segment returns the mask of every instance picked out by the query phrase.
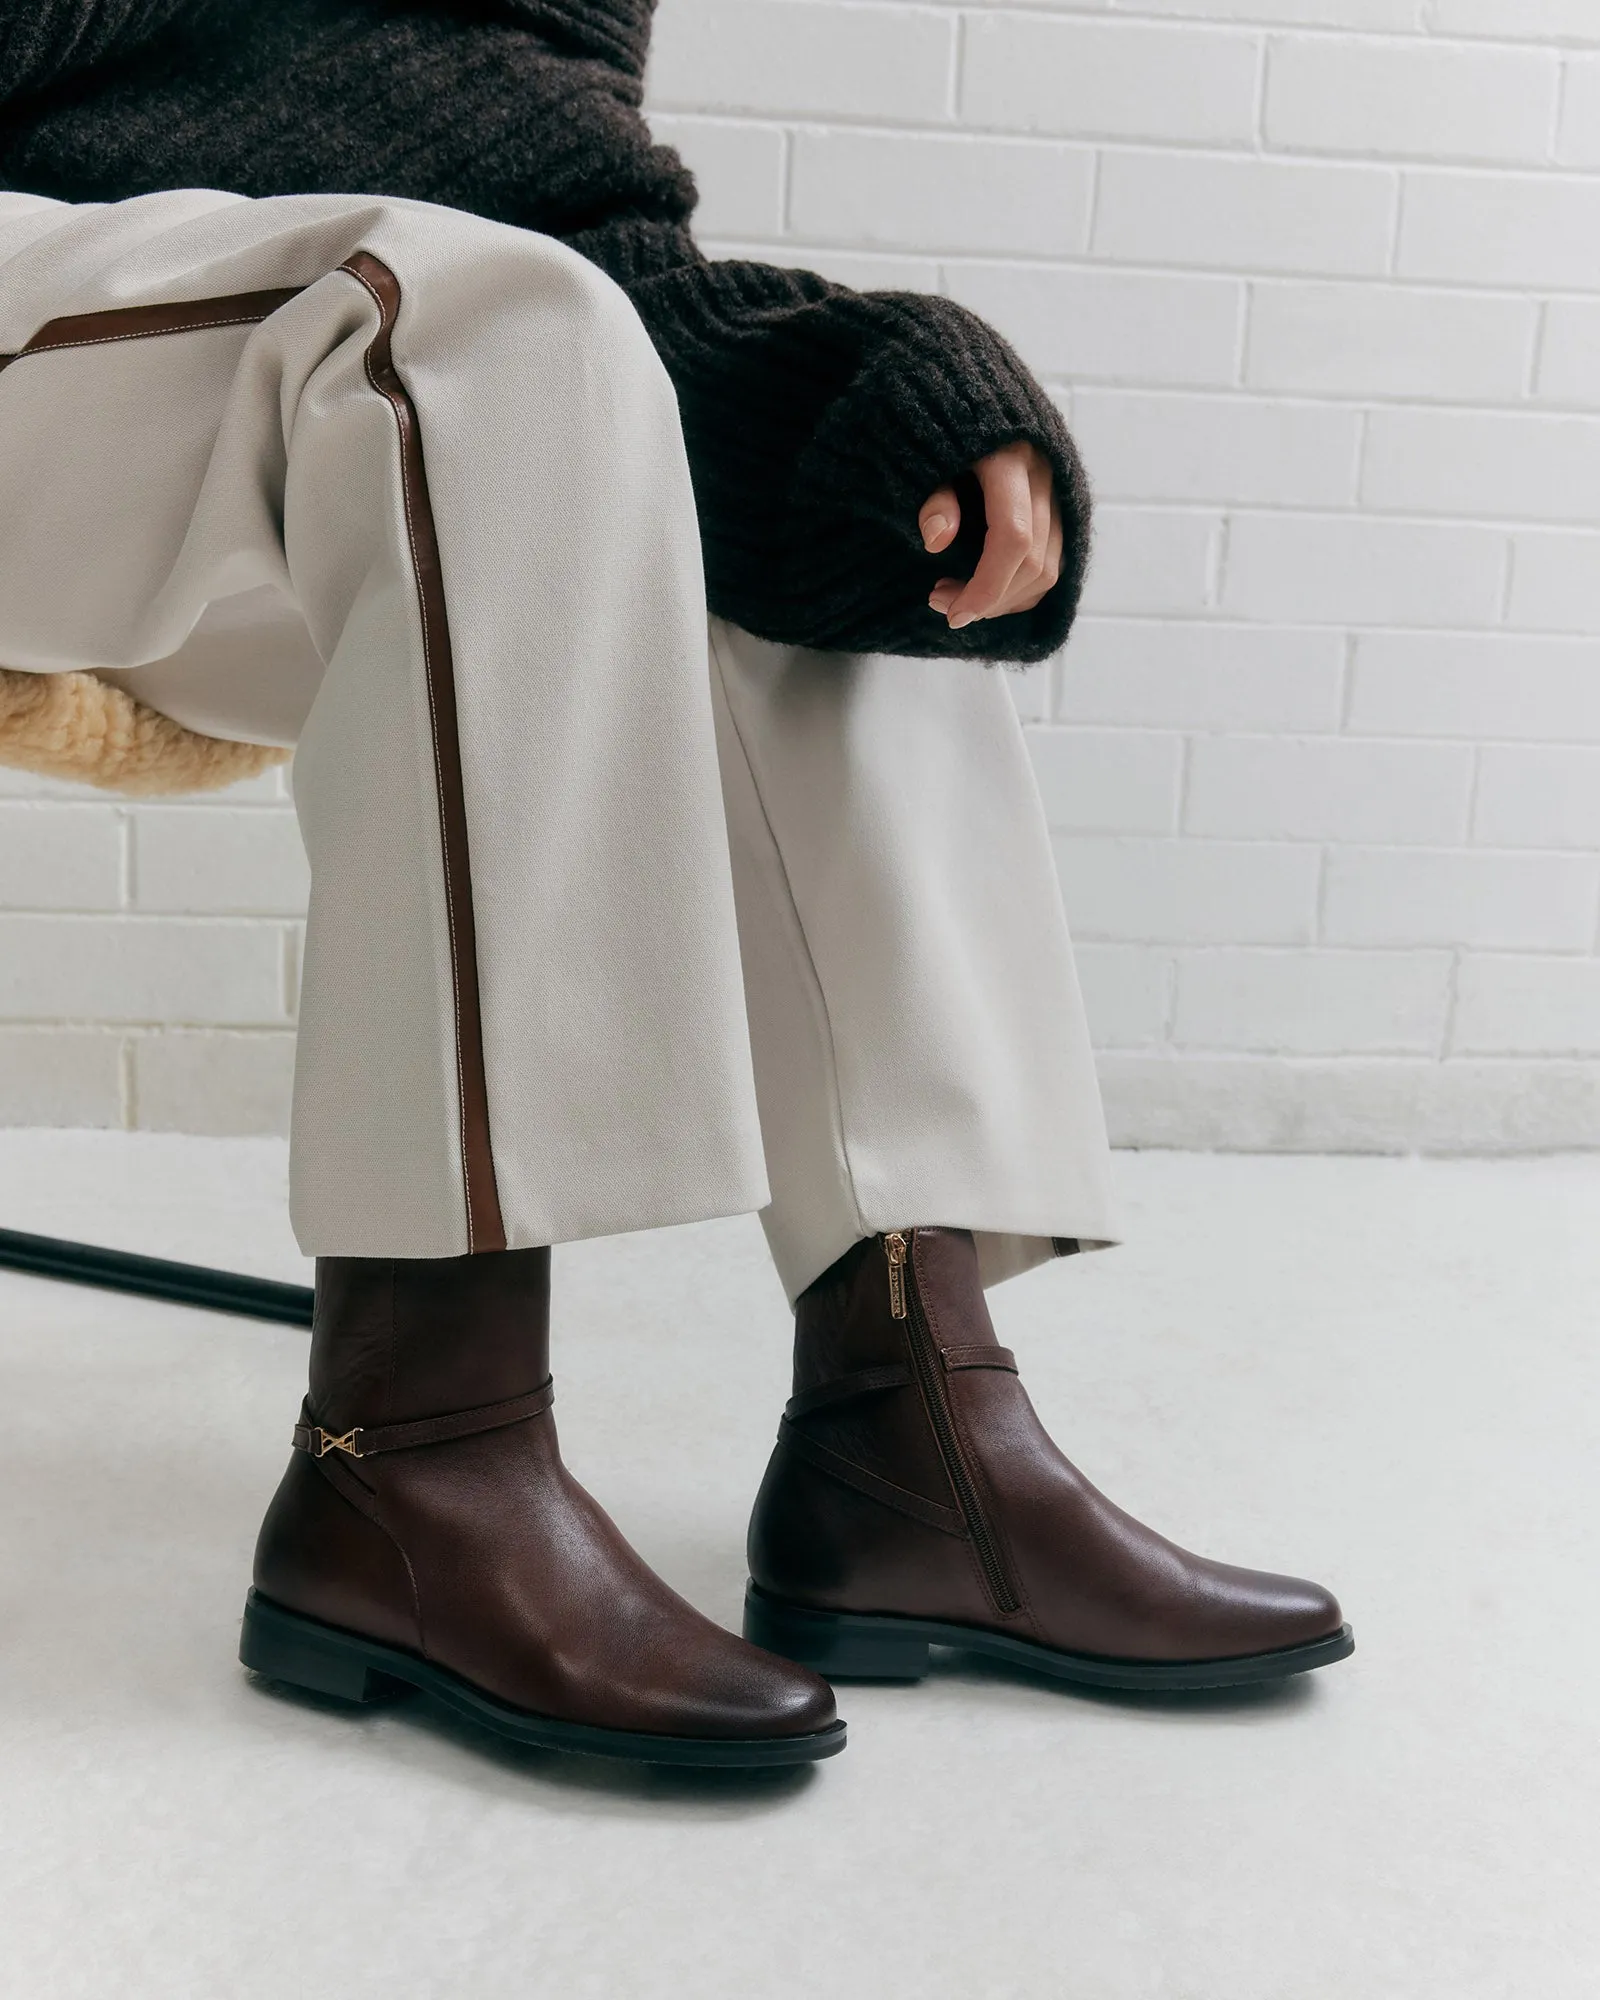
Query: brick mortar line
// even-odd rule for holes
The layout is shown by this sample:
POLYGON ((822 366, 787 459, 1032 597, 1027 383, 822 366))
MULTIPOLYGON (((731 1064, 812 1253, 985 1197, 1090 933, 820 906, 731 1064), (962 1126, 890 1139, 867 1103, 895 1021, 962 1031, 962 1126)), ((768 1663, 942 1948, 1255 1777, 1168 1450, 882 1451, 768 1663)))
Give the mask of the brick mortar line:
MULTIPOLYGON (((1204 1062, 1268 1065, 1278 1068, 1321 1068, 1369 1063, 1374 1067, 1409 1068, 1425 1073, 1485 1065, 1525 1071, 1548 1062, 1600 1069, 1600 1058, 1590 1049, 1550 1055, 1509 1051, 1455 1054, 1441 1059, 1414 1050, 1357 1052, 1296 1052, 1178 1045, 1097 1045, 1096 1057, 1180 1065, 1204 1062)), ((1515 1149, 1524 1153, 1590 1151, 1600 1142, 1591 1141, 1586 1147, 1555 1143, 1543 1149, 1535 1145, 1515 1149)), ((1369 1145, 1339 1146, 1340 1154, 1369 1152, 1401 1157, 1376 1141, 1369 1145)), ((1250 1144, 1220 1140, 1203 1150, 1245 1152, 1262 1150, 1250 1144)), ((1329 1147, 1314 1144, 1282 1150, 1317 1154, 1329 1152, 1329 1147)), ((1453 1157, 1473 1157, 1484 1150, 1480 1148, 1453 1157)))
POLYGON ((1499 625, 1507 628, 1511 615, 1514 598, 1517 564, 1517 539, 1513 536, 1508 538, 1503 558, 1499 598, 1499 625))
POLYGON ((1544 644, 1564 649, 1600 645, 1600 633, 1558 631, 1444 623, 1423 627, 1402 624, 1336 625, 1292 619, 1256 620, 1236 613, 1212 616, 1191 612, 1173 613, 1154 611, 1084 609, 1079 625, 1156 626, 1184 631, 1195 627, 1215 631, 1234 628, 1244 631, 1270 631, 1283 634, 1348 630, 1363 637, 1386 636, 1408 639, 1423 637, 1463 640, 1508 639, 1544 644))
POLYGON ((0 1041, 8 1033, 37 1035, 46 1032, 101 1039, 150 1038, 178 1035, 230 1036, 261 1041, 293 1039, 297 1031, 295 1023, 233 1023, 183 1019, 165 1021, 145 1019, 132 1020, 76 1015, 69 1017, 42 1016, 0 1020, 0 1041))
POLYGON ((1337 729, 1277 728, 1247 725, 1205 728, 1179 723, 1100 722, 1096 721, 1025 719, 1023 726, 1027 734, 1094 735, 1123 735, 1142 740, 1226 740, 1278 745, 1373 747, 1451 751, 1463 754, 1485 748, 1536 749, 1568 749, 1600 758, 1600 740, 1576 744, 1564 737, 1541 739, 1478 737, 1462 738, 1420 737, 1383 731, 1358 731, 1347 734, 1337 729))
MULTIPOLYGON (((1235 1059, 1244 1061, 1317 1063, 1370 1060, 1375 1063, 1409 1062, 1439 1068, 1449 1065, 1485 1062, 1522 1063, 1590 1061, 1600 1070, 1600 1056, 1592 1048, 1520 1055, 1514 1051, 1480 1052, 1465 1050, 1437 1053, 1437 1033, 1433 1045, 1378 1044, 1354 1053, 1330 1047, 1323 1050, 1259 1043, 1232 1044, 1194 1043, 1099 1045, 1096 1054, 1158 1054, 1168 1052, 1178 1061, 1205 1061, 1235 1059)), ((1314 1146, 1313 1151, 1322 1152, 1327 1149, 1314 1146)))
POLYGON ((1552 301, 1544 296, 1537 299, 1525 380, 1525 397, 1530 405, 1540 400, 1547 350, 1552 301))
POLYGON ((1085 208, 1085 254, 1091 252, 1097 239, 1101 224, 1101 206, 1104 181, 1103 157, 1097 149, 1090 167, 1088 193, 1085 208))
POLYGON ((1266 142, 1258 149, 1249 133, 1230 137, 1115 131, 1075 125, 1069 130, 1054 131, 965 120, 957 123, 871 111, 688 105, 646 105, 645 115, 710 126, 787 130, 797 136, 827 138, 840 134, 896 140, 919 137, 960 145, 999 144, 1087 156, 1097 153, 1181 160, 1193 157, 1253 166, 1300 165, 1347 171, 1351 176, 1516 180, 1534 187, 1600 188, 1600 167, 1531 157, 1458 154, 1443 150, 1389 154, 1380 149, 1266 142))
POLYGON ((1469 844, 1478 845, 1475 832, 1478 823, 1479 805, 1482 785, 1483 745, 1481 741, 1475 741, 1469 746, 1472 753, 1471 771, 1466 804, 1466 824, 1464 830, 1464 838, 1469 844))
POLYGON ((1083 616, 1110 621, 1117 620, 1184 629, 1237 629, 1257 632, 1350 633, 1359 637, 1382 636, 1414 639, 1439 638, 1490 639, 1588 646, 1600 643, 1600 636, 1590 627, 1531 628, 1494 623, 1468 627, 1363 622, 1346 617, 1317 620, 1298 615, 1292 622, 1274 617, 1251 618, 1228 606, 1217 614, 1202 605, 1180 613, 1140 614, 1115 607, 1087 606, 1083 616))
POLYGON ((1339 715, 1337 734, 1341 740, 1358 740, 1358 734, 1353 728, 1355 695, 1356 691, 1357 642, 1354 633, 1346 631, 1342 645, 1339 672, 1339 715))
POLYGON ((1437 838, 1396 835, 1380 838, 1321 833, 1226 833, 1187 828, 1175 833, 1166 830, 1078 825, 1051 828, 1052 842, 1080 844, 1088 842, 1176 846, 1192 851, 1222 848, 1280 852, 1317 851, 1325 860, 1335 856, 1381 857, 1397 863, 1420 857, 1452 861, 1487 861, 1516 860, 1589 864, 1600 861, 1600 846, 1560 848, 1532 845, 1524 847, 1498 842, 1443 844, 1437 838))
POLYGON ((239 1024, 204 1021, 138 1019, 134 1021, 86 1016, 34 1016, 0 1019, 0 1039, 9 1033, 59 1033, 78 1038, 89 1036, 104 1040, 132 1038, 147 1039, 178 1034, 220 1036, 254 1040, 293 1039, 297 1029, 294 1023, 239 1024))
POLYGON ((1567 104, 1572 68, 1570 51, 1559 51, 1557 75, 1547 139, 1547 153, 1550 160, 1555 163, 1559 157, 1562 133, 1565 125, 1567 104))
MULTIPOLYGON (((1160 952, 1188 949, 1203 952, 1237 952, 1245 950, 1278 948, 1288 953, 1311 955, 1386 950, 1392 953, 1442 952, 1453 948, 1449 943, 1428 938, 1408 944, 1374 947, 1336 940, 1271 938, 1246 940, 1177 938, 1169 934, 1164 936, 1086 931, 1074 925, 1073 938, 1075 948, 1104 947, 1160 952)), ((1542 945, 1472 943, 1458 947, 1470 956, 1509 959, 1553 959, 1588 966, 1597 962, 1592 954, 1580 950, 1542 945)))
POLYGON ((955 19, 1042 22, 1102 29, 1109 35, 1128 25, 1173 38, 1199 38, 1221 41, 1337 42, 1387 51, 1396 47, 1440 52, 1493 50, 1564 56, 1600 53, 1600 41, 1546 32, 1525 36, 1420 28, 1353 27, 1336 22, 1305 22, 1268 14, 1231 16, 1222 20, 1149 9, 1057 6, 1001 5, 974 9, 972 0, 921 0, 915 5, 900 5, 897 0, 786 0, 790 9, 806 4, 819 14, 836 11, 875 15, 887 21, 924 16, 931 20, 955 19))
MULTIPOLYGON (((1235 519, 1284 518, 1345 524, 1356 521, 1393 525, 1479 531, 1509 536, 1528 534, 1588 536, 1600 547, 1600 530, 1580 520, 1531 519, 1522 517, 1438 513, 1426 510, 1382 507, 1356 499, 1344 506, 1321 501, 1278 499, 1191 498, 1107 492, 1102 484, 1097 488, 1100 513, 1136 515, 1167 514, 1188 517, 1224 514, 1235 519)), ((1502 630, 1498 624, 1486 629, 1502 630)))
MULTIPOLYGON (((1231 17, 1225 22, 1212 22, 1203 15, 1188 16, 1129 6, 1108 14, 1103 7, 1076 8, 1065 4, 1039 7, 1014 5, 993 10, 1010 18, 1055 20, 1114 28, 1127 23, 1179 32, 1266 32, 1288 39, 1365 41, 1381 46, 1551 51, 1576 54, 1600 53, 1600 40, 1549 32, 1520 36, 1456 29, 1440 31, 1428 26, 1354 29, 1337 22, 1304 22, 1264 13, 1231 17)), ((813 4, 887 13, 894 0, 813 0, 813 4)), ((971 8, 972 0, 922 0, 913 11, 941 14, 971 8)))
MULTIPOLYGON (((1431 944, 1371 946, 1315 943, 1311 945, 1200 943, 1189 941, 1171 941, 1161 946, 1095 944, 1085 948, 1094 950, 1123 949, 1144 953, 1154 948, 1183 959, 1204 960, 1220 953, 1295 962, 1308 958, 1345 957, 1446 960, 1455 950, 1465 950, 1474 955, 1574 962, 1573 953, 1523 950, 1509 947, 1485 948, 1431 944)), ((1592 960, 1580 954, 1575 962, 1585 964, 1592 960)))
POLYGON ((1225 512, 1217 521, 1207 540, 1204 585, 1206 608, 1214 611, 1220 609, 1226 591, 1231 544, 1231 519, 1225 512))
MULTIPOLYGON (((1257 29, 1310 38, 1337 37, 1407 45, 1527 48, 1551 47, 1600 52, 1600 38, 1544 31, 1528 37, 1458 29, 1437 30, 1429 26, 1352 28, 1336 23, 1305 23, 1270 14, 1243 14, 1214 25, 1203 16, 1187 16, 1135 5, 1119 5, 1115 13, 1108 13, 1103 5, 1074 6, 1071 0, 1057 0, 1057 4, 997 6, 992 12, 1022 19, 1058 19, 1115 27, 1130 21, 1184 32, 1192 22, 1201 32, 1257 29)), ((790 0, 791 5, 812 5, 818 12, 831 8, 893 16, 921 13, 936 17, 973 9, 973 0, 915 0, 915 4, 902 4, 902 0, 790 0)), ((991 10, 985 6, 978 17, 991 18, 991 10)))
POLYGON ((119 1040, 117 1055, 119 1113, 123 1129, 128 1130, 137 1128, 138 1112, 138 1095, 137 1072, 132 1041, 124 1034, 119 1040))
MULTIPOLYGON (((1574 861, 1600 861, 1600 846, 1584 843, 1562 846, 1541 842, 1480 841, 1471 837, 1443 840, 1431 836, 1338 834, 1334 833, 1208 831, 1185 825, 1173 830, 1090 823, 1050 829, 1054 838, 1129 841, 1188 846, 1230 846, 1296 849, 1330 844, 1344 851, 1412 855, 1423 853, 1484 859, 1499 856, 1574 861)), ((1332 731, 1282 733, 1227 729, 1142 728, 1137 725, 1068 724, 1051 722, 1024 727, 1075 735, 1119 734, 1140 741, 1169 739, 1255 742, 1271 745, 1305 744, 1387 748, 1416 753, 1471 751, 1479 746, 1471 739, 1345 735, 1332 731)), ((120 913, 0 905, 0 921, 123 928, 120 913)), ((1563 749, 1596 750, 1600 745, 1524 739, 1498 742, 1486 747, 1517 750, 1563 749)), ((201 913, 188 917, 193 926, 212 930, 240 923, 233 913, 201 913)), ((283 933, 291 918, 263 918, 262 927, 283 933)))
POLYGON ((1174 805, 1175 822, 1170 831, 1174 838, 1187 838, 1190 830, 1188 822, 1192 788, 1194 757, 1194 746, 1198 736, 1192 732, 1184 732, 1180 738, 1178 780, 1174 805))
POLYGON ((51 917, 74 922, 113 923, 119 927, 194 926, 223 923, 252 929, 277 927, 304 920, 304 910, 282 910, 255 912, 227 908, 173 911, 110 908, 102 910, 65 908, 59 909, 16 908, 0 905, 0 914, 21 917, 51 917))
POLYGON ((1266 154, 1268 143, 1266 130, 1269 71, 1272 65, 1272 38, 1258 31, 1253 36, 1256 46, 1252 111, 1252 138, 1255 151, 1259 154, 1266 154))
POLYGON ((1230 392, 1242 396, 1250 395, 1248 379, 1251 349, 1257 306, 1257 282, 1248 279, 1241 286, 1235 309, 1232 380, 1228 387, 1230 392))
POLYGON ((1160 1046, 1172 1050, 1175 1046, 1179 997, 1179 966, 1176 954, 1168 952, 1161 966, 1162 1000, 1162 1018, 1160 1046))
MULTIPOLYGON (((1175 516, 1185 518, 1224 516, 1234 521, 1266 518, 1348 525, 1353 522, 1403 528, 1456 529, 1510 537, 1532 533, 1572 533, 1586 537, 1590 532, 1580 523, 1508 521, 1468 515, 1433 515, 1377 511, 1355 502, 1342 508, 1323 501, 1204 498, 1188 499, 1118 490, 1101 485, 1096 490, 1101 516, 1175 516)), ((1482 629, 1497 631, 1508 629, 1498 615, 1482 629)), ((1591 625, 1578 628, 1580 635, 1600 636, 1591 625)), ((1208 602, 1195 608, 1199 614, 1215 607, 1208 602)))
POLYGON ((1593 303, 1600 300, 1600 285, 1576 286, 1541 282, 1531 288, 1514 280, 1461 279, 1407 271, 1333 269, 1311 265, 1273 266, 1233 262, 1189 264, 1078 251, 992 250, 863 243, 859 237, 720 235, 708 232, 701 246, 709 257, 747 257, 765 252, 804 252, 857 257, 877 262, 948 263, 954 268, 987 267, 1034 274, 1038 271, 1147 277, 1212 285, 1258 283, 1262 284, 1340 286, 1354 290, 1437 294, 1453 298, 1515 300, 1527 304, 1533 296, 1554 303, 1593 303))
MULTIPOLYGON (((1539 751, 1567 749, 1600 757, 1600 737, 1576 743, 1565 737, 1536 738, 1403 736, 1387 732, 1345 731, 1333 726, 1319 731, 1303 727, 1281 730, 1233 725, 1149 724, 1090 721, 1068 718, 1025 722, 1024 729, 1075 735, 1121 735, 1140 740, 1161 740, 1182 735, 1196 741, 1247 741, 1267 744, 1348 745, 1353 748, 1374 746, 1465 751, 1478 749, 1539 751)), ((1600 848, 1549 850, 1559 852, 1600 852, 1600 848)))
POLYGON ((1080 395, 1194 402, 1248 410, 1263 409, 1322 410, 1360 415, 1398 413, 1425 417, 1502 418, 1568 430, 1575 424, 1600 427, 1600 396, 1594 403, 1514 402, 1436 398, 1356 390, 1324 392, 1243 382, 1195 382, 1142 381, 1137 378, 1097 376, 1091 372, 1066 376, 1058 370, 1036 370, 1044 386, 1067 388, 1080 395))
POLYGON ((1570 868, 1600 866, 1600 847, 1509 846, 1502 843, 1395 838, 1343 837, 1326 833, 1233 834, 1187 830, 1176 833, 1108 828, 1052 828, 1051 841, 1081 844, 1087 841, 1189 850, 1246 849, 1287 853, 1324 850, 1348 857, 1352 855, 1407 860, 1422 857, 1463 861, 1530 860, 1570 864, 1570 868))

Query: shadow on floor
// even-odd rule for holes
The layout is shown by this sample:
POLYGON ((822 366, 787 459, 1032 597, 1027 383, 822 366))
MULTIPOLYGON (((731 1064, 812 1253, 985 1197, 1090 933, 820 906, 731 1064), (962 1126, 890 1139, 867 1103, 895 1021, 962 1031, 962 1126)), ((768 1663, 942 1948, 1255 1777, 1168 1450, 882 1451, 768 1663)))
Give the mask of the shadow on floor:
POLYGON ((518 1745, 480 1727, 420 1691, 360 1707, 252 1674, 247 1677, 253 1690, 286 1707, 346 1719, 354 1727, 398 1724, 436 1770, 443 1768, 438 1752, 454 1761, 464 1755, 502 1796, 525 1792, 530 1785, 561 1794, 569 1803, 587 1801, 597 1806, 648 1807, 655 1816, 664 1808, 681 1807, 688 1816, 752 1817, 784 1806, 808 1789, 816 1778, 817 1766, 752 1771, 683 1769, 518 1745))
MULTIPOLYGON (((518 1746, 477 1725, 420 1691, 359 1707, 250 1674, 249 1685, 261 1696, 283 1707, 336 1718, 363 1736, 383 1734, 383 1754, 459 1779, 504 1798, 527 1797, 532 1786, 544 1805, 658 1818, 665 1812, 692 1820, 757 1818, 797 1801, 818 1781, 819 1766, 763 1771, 688 1770, 518 1746)), ((1065 1703, 1083 1703, 1184 1726, 1256 1724, 1293 1719, 1319 1700, 1310 1674, 1263 1685, 1173 1694, 1121 1692, 1078 1686, 954 1649, 934 1648, 929 1683, 965 1686, 979 1707, 1001 1692, 1065 1703)))
POLYGON ((930 1681, 966 1684, 976 1691, 989 1686, 1035 1690, 1046 1699, 1069 1702, 1086 1702, 1094 1706, 1178 1721, 1260 1719, 1295 1716, 1318 1699, 1314 1673, 1304 1673, 1275 1681, 1217 1689, 1159 1692, 1114 1690, 1067 1682, 1049 1674, 954 1647, 930 1647, 930 1681))

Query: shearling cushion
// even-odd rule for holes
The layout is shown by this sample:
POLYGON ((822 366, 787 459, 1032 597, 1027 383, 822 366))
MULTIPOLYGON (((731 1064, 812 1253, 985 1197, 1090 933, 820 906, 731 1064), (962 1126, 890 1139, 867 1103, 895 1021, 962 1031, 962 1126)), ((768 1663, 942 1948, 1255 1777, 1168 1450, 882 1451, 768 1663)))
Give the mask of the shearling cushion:
POLYGON ((133 795, 181 794, 221 789, 287 760, 289 751, 199 735, 87 672, 33 673, 0 668, 0 764, 133 795))

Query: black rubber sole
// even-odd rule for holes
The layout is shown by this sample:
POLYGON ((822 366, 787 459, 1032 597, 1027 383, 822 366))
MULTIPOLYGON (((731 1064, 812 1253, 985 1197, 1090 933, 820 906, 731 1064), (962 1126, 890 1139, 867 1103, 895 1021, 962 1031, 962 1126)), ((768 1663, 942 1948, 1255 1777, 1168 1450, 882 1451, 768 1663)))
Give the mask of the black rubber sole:
POLYGON ((244 1666, 272 1680, 362 1705, 422 1690, 467 1718, 501 1736, 527 1746, 658 1765, 728 1769, 778 1768, 809 1763, 838 1754, 846 1745, 846 1724, 841 1720, 822 1731, 799 1736, 747 1739, 720 1739, 665 1736, 572 1723, 517 1709, 479 1690, 457 1675, 404 1651, 287 1610, 250 1589, 242 1621, 239 1657, 244 1666))
POLYGON ((1233 1658, 1199 1661, 1157 1662, 1110 1658, 1059 1650, 997 1632, 947 1622, 886 1615, 834 1613, 812 1610, 767 1595, 752 1582, 747 1589, 743 1630, 751 1642, 802 1664, 830 1679, 918 1680, 930 1670, 929 1646, 940 1645, 977 1652, 1073 1683, 1107 1689, 1142 1692, 1187 1692, 1273 1681, 1341 1661, 1355 1650, 1349 1624, 1325 1638, 1289 1648, 1233 1658))

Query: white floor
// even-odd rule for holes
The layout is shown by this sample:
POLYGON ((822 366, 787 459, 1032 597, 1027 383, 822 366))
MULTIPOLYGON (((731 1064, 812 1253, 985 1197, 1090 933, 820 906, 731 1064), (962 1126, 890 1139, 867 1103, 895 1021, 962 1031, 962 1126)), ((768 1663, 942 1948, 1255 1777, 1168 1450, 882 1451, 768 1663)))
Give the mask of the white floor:
MULTIPOLYGON (((1156 1524, 1222 1556, 1326 1576, 1358 1631, 1354 1660, 1274 1693, 1172 1701, 1094 1698, 953 1659, 917 1689, 847 1687, 848 1753, 811 1774, 710 1780, 511 1753, 416 1704, 356 1716, 252 1682, 232 1657, 256 1522, 281 1469, 304 1374, 304 1335, 0 1273, 0 1992, 59 2000, 246 2000, 304 1993, 354 2000, 818 1996, 846 2000, 1579 2000, 1600 1992, 1597 1521, 1600 1158, 1500 1163, 1123 1155, 1129 1246, 1022 1280, 996 1294, 997 1318, 1054 1430, 1098 1481, 1156 1524)), ((737 1619, 743 1522, 785 1391, 787 1321, 752 1223, 737 1222, 565 1250, 557 1257, 559 1415, 568 1456, 661 1570, 717 1618, 737 1619)), ((98 1134, 0 1133, 0 1223, 295 1277, 277 1144, 98 1134)))

